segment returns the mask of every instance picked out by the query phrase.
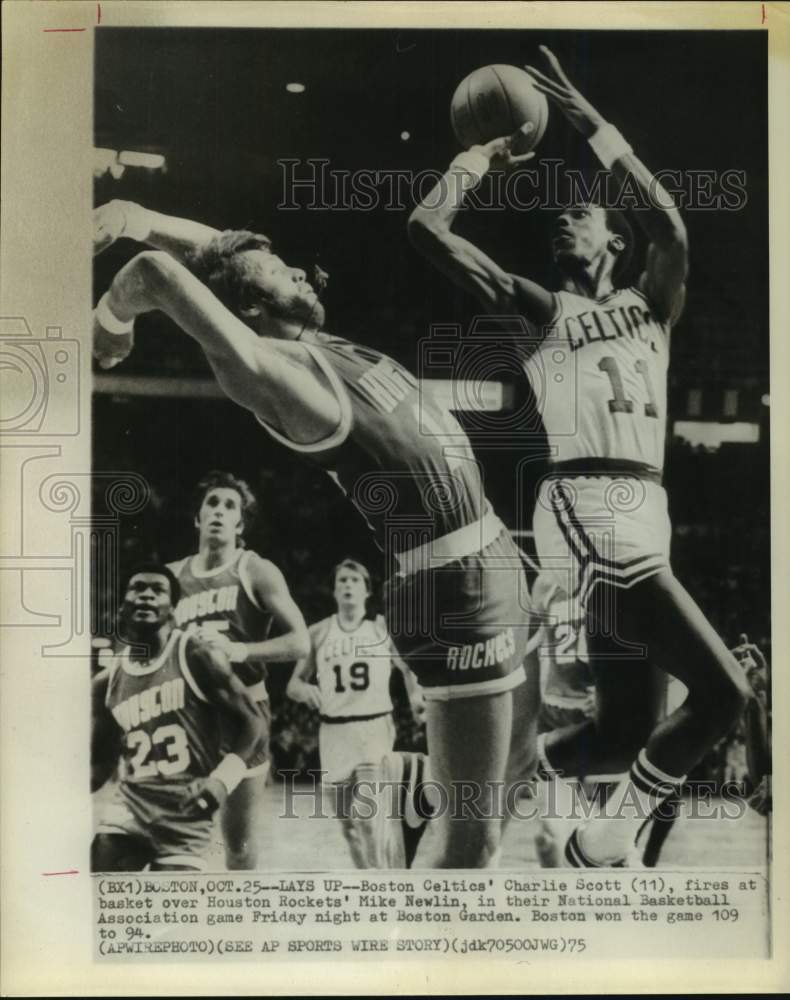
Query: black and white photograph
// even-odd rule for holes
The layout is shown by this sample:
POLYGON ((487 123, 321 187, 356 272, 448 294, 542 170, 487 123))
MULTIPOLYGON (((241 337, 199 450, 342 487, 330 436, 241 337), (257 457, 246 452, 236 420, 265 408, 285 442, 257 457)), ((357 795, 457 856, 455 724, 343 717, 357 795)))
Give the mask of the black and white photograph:
POLYGON ((20 511, 19 545, 2 553, 10 627, 40 631, 41 656, 73 676, 81 786, 62 790, 80 804, 80 861, 47 862, 50 884, 72 874, 88 887, 92 962, 111 970, 157 963, 350 961, 435 962, 428 992, 448 986, 441 969, 482 960, 541 967, 590 959, 773 960, 780 954, 773 793, 776 625, 779 629, 776 470, 787 450, 770 418, 783 389, 775 359, 775 239, 788 217, 769 208, 769 17, 788 17, 787 4, 755 5, 753 24, 698 30, 668 17, 640 25, 504 16, 476 26, 446 21, 379 24, 365 17, 330 28, 306 19, 231 17, 201 24, 200 15, 114 19, 119 5, 77 4, 48 31, 93 53, 83 176, 78 225, 89 239, 72 243, 84 321, 76 331, 48 312, 45 330, 3 296, 3 457, 20 511), (59 620, 71 633, 50 641, 37 572, 67 578, 59 620), (70 546, 55 566, 29 539, 44 512, 70 546), (78 434, 89 460, 72 473, 57 435, 78 434), (59 385, 81 387, 72 410, 58 398, 59 385))

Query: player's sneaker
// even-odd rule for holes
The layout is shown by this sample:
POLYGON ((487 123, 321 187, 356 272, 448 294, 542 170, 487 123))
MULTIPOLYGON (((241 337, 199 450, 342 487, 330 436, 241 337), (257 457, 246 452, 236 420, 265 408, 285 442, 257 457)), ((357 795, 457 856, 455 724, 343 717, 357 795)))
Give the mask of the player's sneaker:
POLYGON ((425 785, 427 778, 427 758, 423 754, 394 752, 387 755, 382 762, 383 769, 388 778, 397 782, 398 802, 398 811, 406 868, 411 867, 420 842, 435 811, 428 798, 425 785))
POLYGON ((624 858, 603 864, 594 861, 587 856, 580 845, 579 836, 579 826, 573 830, 566 843, 564 853, 566 860, 571 867, 580 868, 622 868, 626 867, 626 859, 624 858))

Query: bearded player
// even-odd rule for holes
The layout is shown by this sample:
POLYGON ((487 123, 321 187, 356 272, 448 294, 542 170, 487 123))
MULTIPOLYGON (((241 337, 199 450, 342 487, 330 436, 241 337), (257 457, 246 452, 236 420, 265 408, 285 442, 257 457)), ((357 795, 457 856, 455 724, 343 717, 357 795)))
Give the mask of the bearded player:
POLYGON ((322 777, 328 800, 342 824, 342 830, 357 868, 403 867, 393 861, 386 811, 383 801, 374 808, 355 808, 354 792, 361 787, 371 801, 382 781, 382 761, 393 749, 395 734, 390 683, 392 669, 401 670, 412 713, 418 721, 424 713, 424 698, 414 675, 396 653, 381 615, 374 620, 366 616, 366 605, 371 592, 370 575, 362 564, 346 558, 334 570, 334 595, 338 611, 310 627, 311 653, 296 665, 285 694, 308 705, 320 713, 319 747, 322 777))
POLYGON ((492 163, 508 165, 524 158, 512 156, 513 137, 477 146, 457 157, 451 170, 410 217, 410 232, 415 246, 455 283, 474 294, 490 314, 522 314, 531 330, 526 369, 538 400, 549 441, 553 467, 540 485, 533 524, 541 566, 563 590, 584 605, 598 701, 595 719, 546 746, 548 767, 574 774, 585 756, 590 773, 611 773, 624 754, 633 764, 603 816, 601 810, 569 839, 565 857, 576 866, 622 865, 643 819, 682 784, 690 768, 734 725, 750 693, 737 664, 669 565, 670 526, 666 494, 661 484, 666 422, 666 384, 670 331, 683 309, 688 261, 687 229, 671 199, 624 139, 571 84, 554 55, 544 48, 548 71, 528 69, 535 85, 588 141, 592 152, 619 183, 628 181, 650 207, 635 213, 649 241, 644 269, 635 285, 620 289, 617 282, 633 249, 633 237, 625 218, 596 204, 566 207, 555 219, 551 249, 560 277, 560 290, 550 291, 531 279, 506 272, 482 251, 452 231, 456 214, 492 163), (679 678, 690 692, 681 706, 657 726, 660 688, 651 674, 653 665, 679 678), (637 808, 622 817, 617 805, 626 796, 637 808))
POLYGON ((522 661, 528 630, 528 595, 519 553, 507 530, 486 501, 479 468, 464 433, 449 412, 405 368, 378 352, 323 332, 324 309, 302 270, 288 266, 272 252, 268 238, 248 232, 219 232, 197 224, 152 213, 126 203, 111 203, 95 211, 97 249, 125 234, 170 252, 142 252, 121 269, 96 307, 93 352, 104 368, 121 362, 132 350, 134 319, 157 308, 200 344, 225 394, 252 413, 269 436, 326 470, 366 520, 384 554, 389 580, 385 590, 385 619, 399 654, 419 678, 427 701, 427 736, 434 778, 455 802, 462 782, 481 791, 475 810, 451 805, 436 819, 436 867, 484 867, 495 861, 502 828, 501 791, 514 732, 513 720, 533 718, 537 710, 522 661))
POLYGON ((220 647, 257 705, 267 730, 245 776, 221 808, 221 820, 228 870, 255 870, 265 813, 264 797, 270 764, 269 753, 270 707, 266 684, 266 663, 292 661, 305 655, 310 646, 306 625, 279 569, 271 562, 244 547, 244 537, 256 515, 256 501, 247 483, 227 472, 213 470, 197 485, 194 517, 198 535, 198 552, 169 566, 179 581, 181 596, 174 613, 178 627, 199 634, 203 640, 220 647), (274 620, 282 634, 267 638, 274 620))
POLYGON ((120 616, 120 633, 129 643, 93 681, 91 788, 98 791, 120 762, 120 779, 111 801, 102 808, 91 851, 92 871, 179 870, 204 870, 215 811, 243 779, 264 734, 264 722, 251 696, 232 671, 223 652, 174 627, 173 614, 179 595, 178 581, 164 565, 145 564, 132 571, 125 584, 120 616))

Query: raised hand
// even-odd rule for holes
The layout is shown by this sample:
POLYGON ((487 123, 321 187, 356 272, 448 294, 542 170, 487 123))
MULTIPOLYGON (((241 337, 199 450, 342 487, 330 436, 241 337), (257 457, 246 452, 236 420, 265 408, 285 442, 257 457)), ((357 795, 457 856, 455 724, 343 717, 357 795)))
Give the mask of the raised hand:
POLYGON ((127 218, 122 201, 114 200, 93 209, 93 249, 94 256, 99 254, 112 244, 123 235, 126 228, 127 218))
POLYGON ((600 114, 570 81, 561 66, 556 56, 545 46, 539 46, 549 66, 547 73, 528 65, 524 68, 531 77, 536 88, 546 96, 581 134, 587 138, 593 135, 601 125, 605 124, 605 119, 600 114))
POLYGON ((513 133, 508 136, 496 138, 485 144, 472 146, 472 151, 478 152, 488 158, 492 168, 507 169, 528 161, 534 157, 534 152, 519 154, 518 150, 519 142, 535 128, 534 122, 527 122, 513 133))
POLYGON ((94 313, 92 349, 93 354, 102 369, 111 369, 124 360, 132 351, 134 344, 134 332, 126 334, 115 334, 108 332, 94 313))

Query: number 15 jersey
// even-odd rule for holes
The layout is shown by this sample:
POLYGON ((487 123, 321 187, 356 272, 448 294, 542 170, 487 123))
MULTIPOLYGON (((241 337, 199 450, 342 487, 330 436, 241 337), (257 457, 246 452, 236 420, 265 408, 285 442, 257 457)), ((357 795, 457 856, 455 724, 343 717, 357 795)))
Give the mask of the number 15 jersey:
POLYGON ((638 288, 618 289, 597 300, 566 291, 556 292, 557 310, 548 333, 524 365, 536 397, 556 463, 593 457, 637 462, 662 471, 665 441, 669 325, 659 320, 648 300, 638 288))
POLYGON ((331 615, 322 638, 319 634, 316 650, 316 673, 322 701, 321 719, 348 720, 371 717, 391 712, 393 707, 389 687, 392 666, 391 643, 382 619, 364 619, 354 631, 346 631, 340 624, 336 615, 331 615))

